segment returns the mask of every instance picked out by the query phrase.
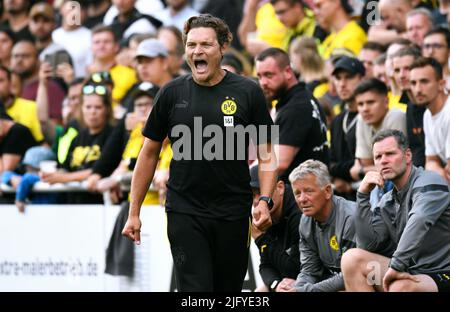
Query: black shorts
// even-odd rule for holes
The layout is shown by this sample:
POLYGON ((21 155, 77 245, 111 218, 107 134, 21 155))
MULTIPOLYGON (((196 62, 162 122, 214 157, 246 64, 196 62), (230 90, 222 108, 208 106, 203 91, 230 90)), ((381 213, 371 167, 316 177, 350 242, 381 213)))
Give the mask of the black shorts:
POLYGON ((450 292, 450 271, 444 271, 442 272, 426 274, 428 275, 434 280, 437 285, 439 293, 440 292, 450 292))

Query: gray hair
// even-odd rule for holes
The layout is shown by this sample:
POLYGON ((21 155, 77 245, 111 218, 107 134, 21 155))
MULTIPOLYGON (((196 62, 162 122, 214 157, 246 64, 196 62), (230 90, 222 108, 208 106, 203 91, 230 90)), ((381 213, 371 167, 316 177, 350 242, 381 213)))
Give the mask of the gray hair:
POLYGON ((289 177, 289 181, 290 181, 292 185, 295 181, 304 179, 308 175, 314 175, 318 184, 323 188, 324 187, 331 183, 331 178, 327 166, 323 163, 321 161, 309 159, 304 162, 297 167, 290 173, 289 177))
POLYGON ((428 20, 431 26, 433 23, 433 19, 432 15, 428 9, 422 8, 417 8, 412 10, 407 13, 407 18, 417 15, 421 15, 425 16, 428 20))

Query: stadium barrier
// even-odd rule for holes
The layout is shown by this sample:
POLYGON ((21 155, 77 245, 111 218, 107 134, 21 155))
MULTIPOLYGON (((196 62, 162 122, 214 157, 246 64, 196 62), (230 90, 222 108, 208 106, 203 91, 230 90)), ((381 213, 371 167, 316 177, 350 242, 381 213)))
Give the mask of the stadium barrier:
MULTIPOLYGON (((106 250, 120 206, 106 204, 104 205, 27 205, 24 213, 19 213, 15 205, 0 205, 0 287, 0 291, 81 291, 86 292, 109 291, 145 291, 166 292, 175 290, 173 266, 168 239, 166 233, 166 218, 164 208, 160 206, 143 206, 141 213, 142 226, 141 237, 141 245, 135 247, 135 266, 133 278, 104 274, 106 250)), ((250 291, 262 284, 259 274, 259 255, 256 246, 252 242, 249 268, 243 290, 250 291)), ((39 182, 33 190, 37 192, 86 192, 85 183, 74 183, 49 185, 39 182)), ((1 192, 15 192, 12 188, 2 185, 1 192)), ((105 194, 105 200, 109 194, 105 194)))

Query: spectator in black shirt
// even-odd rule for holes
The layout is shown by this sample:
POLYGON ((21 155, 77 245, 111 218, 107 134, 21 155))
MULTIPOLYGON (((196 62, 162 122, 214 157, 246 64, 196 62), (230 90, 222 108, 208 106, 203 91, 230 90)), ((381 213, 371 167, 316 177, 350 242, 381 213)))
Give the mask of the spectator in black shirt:
POLYGON ((279 126, 280 135, 277 159, 278 159, 278 170, 281 177, 288 184, 288 176, 293 169, 307 159, 316 159, 328 164, 329 162, 328 148, 326 136, 327 129, 325 116, 319 103, 306 88, 304 83, 298 81, 291 67, 288 54, 279 48, 267 48, 256 57, 256 69, 260 85, 269 101, 277 100, 275 124, 279 126))
POLYGON ((25 153, 28 148, 38 145, 28 128, 18 123, 15 123, 5 112, 4 108, 0 106, 0 173, 7 170, 12 171, 16 169, 25 153))
POLYGON ((342 101, 343 110, 333 121, 330 128, 331 135, 330 154, 330 171, 337 194, 346 198, 356 200, 356 194, 351 185, 353 180, 350 174, 350 170, 354 164, 356 144, 356 127, 358 111, 356 103, 353 98, 353 92, 365 75, 365 68, 363 63, 355 58, 344 56, 338 60, 332 73, 336 86, 337 92, 342 101))
MULTIPOLYGON (((295 281, 300 270, 299 235, 299 225, 301 216, 301 212, 296 203, 291 186, 280 180, 277 182, 273 197, 274 204, 270 212, 273 224, 267 231, 263 232, 252 226, 252 235, 259 250, 261 259, 260 262, 259 271, 264 283, 262 287, 257 288, 255 291, 265 292, 270 291, 274 292, 278 290, 280 284, 285 283, 292 285, 295 281)), ((254 202, 253 205, 257 206, 260 195, 260 188, 258 174, 258 166, 256 165, 250 169, 251 180, 250 184, 252 188, 254 202)))
POLYGON ((5 10, 8 14, 8 19, 2 24, 8 27, 13 32, 15 37, 17 41, 22 40, 34 40, 29 30, 28 26, 29 20, 28 13, 31 6, 31 0, 17 0, 15 1, 3 1, 5 10))
POLYGON ((139 244, 141 223, 139 218, 140 208, 154 174, 163 140, 168 136, 172 144, 173 158, 171 162, 166 205, 169 238, 174 264, 178 291, 241 291, 247 268, 252 195, 249 183, 248 158, 248 142, 246 133, 235 137, 236 132, 247 127, 260 134, 256 142, 259 148, 258 158, 260 166, 261 196, 258 204, 253 211, 253 223, 263 232, 271 223, 269 208, 276 178, 276 165, 269 138, 262 138, 273 127, 261 90, 253 81, 221 69, 220 64, 222 57, 232 38, 229 28, 221 19, 206 14, 189 18, 185 24, 183 35, 187 61, 193 73, 175 79, 164 86, 156 96, 154 107, 142 133, 147 137, 138 158, 132 179, 130 213, 123 234, 139 244), (208 133, 214 131, 214 138, 208 133))

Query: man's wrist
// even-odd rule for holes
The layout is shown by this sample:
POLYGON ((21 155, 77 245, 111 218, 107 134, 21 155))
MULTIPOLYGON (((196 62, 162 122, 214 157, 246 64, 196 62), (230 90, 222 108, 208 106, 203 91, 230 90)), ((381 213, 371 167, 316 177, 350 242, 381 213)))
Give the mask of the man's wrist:
POLYGON ((272 209, 274 203, 273 202, 272 198, 268 196, 260 196, 258 202, 258 203, 262 201, 265 202, 266 202, 267 206, 268 206, 269 210, 272 209))
POLYGON ((272 282, 269 286, 269 290, 272 292, 275 292, 277 287, 281 281, 277 279, 273 281, 272 282))

